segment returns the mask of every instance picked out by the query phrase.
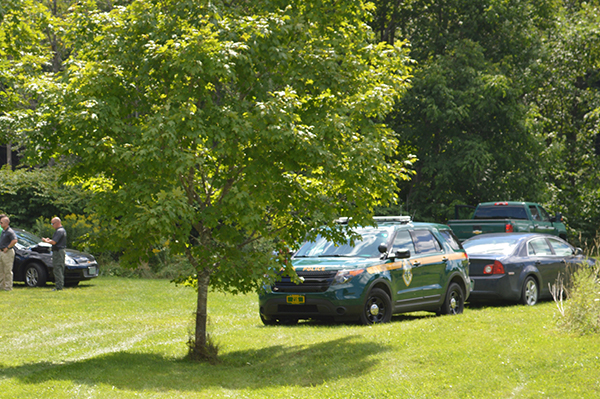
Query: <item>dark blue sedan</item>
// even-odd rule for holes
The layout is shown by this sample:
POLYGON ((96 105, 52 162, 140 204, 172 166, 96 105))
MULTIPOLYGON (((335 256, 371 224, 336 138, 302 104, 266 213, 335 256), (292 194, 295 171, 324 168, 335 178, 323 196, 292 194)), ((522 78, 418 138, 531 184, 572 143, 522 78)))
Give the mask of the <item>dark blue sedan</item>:
MULTIPOLYGON (((40 238, 22 229, 13 228, 17 237, 18 242, 15 246, 15 258, 13 266, 14 281, 23 281, 25 285, 30 287, 43 286, 50 281, 54 281, 54 276, 52 262, 51 245, 43 242, 40 238)), ((78 285, 80 281, 88 280, 97 277, 99 272, 98 264, 96 260, 92 255, 68 248, 66 249, 64 282, 65 286, 74 286, 78 285)))
POLYGON ((531 233, 500 233, 496 234, 485 234, 468 239, 462 243, 469 257, 470 263, 469 276, 474 282, 474 289, 471 293, 470 302, 497 300, 513 301, 528 305, 535 305, 541 298, 551 298, 550 285, 555 283, 559 273, 565 274, 568 267, 572 269, 581 265, 593 265, 595 261, 584 256, 581 249, 572 246, 561 238, 545 234, 531 233))

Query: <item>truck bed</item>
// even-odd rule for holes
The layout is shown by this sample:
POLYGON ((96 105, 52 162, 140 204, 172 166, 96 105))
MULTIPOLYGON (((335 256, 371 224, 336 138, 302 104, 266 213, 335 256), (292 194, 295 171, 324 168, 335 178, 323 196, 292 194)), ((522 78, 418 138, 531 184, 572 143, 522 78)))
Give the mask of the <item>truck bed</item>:
POLYGON ((461 242, 475 235, 489 233, 499 233, 525 231, 529 231, 530 222, 526 220, 513 219, 507 218, 505 219, 476 219, 454 220, 449 220, 447 223, 452 229, 461 242))

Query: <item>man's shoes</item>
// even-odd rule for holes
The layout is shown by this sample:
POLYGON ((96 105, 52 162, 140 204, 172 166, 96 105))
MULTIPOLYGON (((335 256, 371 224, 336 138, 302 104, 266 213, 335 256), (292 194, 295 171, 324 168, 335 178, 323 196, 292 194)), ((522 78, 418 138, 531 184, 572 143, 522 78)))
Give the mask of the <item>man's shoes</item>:
POLYGON ((62 290, 62 288, 53 288, 52 291, 58 291, 62 290))

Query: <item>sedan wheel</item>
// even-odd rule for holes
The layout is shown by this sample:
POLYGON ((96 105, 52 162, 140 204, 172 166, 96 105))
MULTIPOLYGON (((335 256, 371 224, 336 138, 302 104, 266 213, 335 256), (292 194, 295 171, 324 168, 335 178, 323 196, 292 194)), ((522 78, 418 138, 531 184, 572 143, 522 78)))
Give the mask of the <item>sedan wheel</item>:
POLYGON ((528 276, 525 281, 522 290, 521 303, 524 305, 532 306, 536 304, 538 300, 539 291, 538 286, 536 281, 534 277, 528 276))
POLYGON ((27 287, 45 286, 47 277, 45 269, 37 263, 33 263, 26 266, 24 273, 24 280, 27 287))

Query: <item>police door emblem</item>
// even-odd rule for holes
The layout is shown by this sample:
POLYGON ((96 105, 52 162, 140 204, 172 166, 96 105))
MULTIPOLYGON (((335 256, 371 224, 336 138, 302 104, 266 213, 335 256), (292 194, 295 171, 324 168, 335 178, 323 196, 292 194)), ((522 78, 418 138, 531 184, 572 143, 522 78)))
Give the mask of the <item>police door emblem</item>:
POLYGON ((407 287, 408 286, 409 286, 412 280, 413 275, 412 272, 412 267, 410 263, 409 262, 405 262, 403 268, 404 272, 403 275, 403 279, 407 287))

